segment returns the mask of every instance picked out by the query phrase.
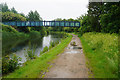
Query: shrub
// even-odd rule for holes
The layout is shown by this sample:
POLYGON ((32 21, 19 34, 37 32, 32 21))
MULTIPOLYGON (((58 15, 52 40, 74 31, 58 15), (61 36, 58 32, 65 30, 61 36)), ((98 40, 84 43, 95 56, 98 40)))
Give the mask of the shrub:
POLYGON ((19 14, 18 14, 11 12, 3 12, 2 15, 2 20, 3 22, 8 21, 26 21, 26 18, 22 16, 19 14))
POLYGON ((20 58, 15 55, 17 54, 13 54, 12 58, 11 58, 8 56, 3 57, 2 60, 2 73, 4 74, 8 74, 6 73, 12 72, 16 69, 20 67, 18 66, 21 64, 17 63, 21 60, 20 58))
POLYGON ((11 26, 5 25, 4 24, 0 24, 1 25, 2 25, 2 31, 5 32, 18 32, 16 29, 11 26))
POLYGON ((53 42, 51 41, 50 43, 49 50, 55 46, 55 45, 59 44, 59 41, 53 42))
POLYGON ((59 41, 57 41, 56 40, 55 45, 59 44, 59 41))
POLYGON ((46 45, 43 50, 43 54, 44 53, 48 51, 48 47, 46 45))
POLYGON ((28 61, 29 60, 37 58, 36 57, 35 53, 36 49, 36 46, 34 44, 33 49, 32 51, 31 46, 30 44, 29 47, 26 51, 27 51, 27 55, 25 55, 28 61))
POLYGON ((51 41, 50 44, 51 47, 54 47, 55 45, 55 43, 51 41))

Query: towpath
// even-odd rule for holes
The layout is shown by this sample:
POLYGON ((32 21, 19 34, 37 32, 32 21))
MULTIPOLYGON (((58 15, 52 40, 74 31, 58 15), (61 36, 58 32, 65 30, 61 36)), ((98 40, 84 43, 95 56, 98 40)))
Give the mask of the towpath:
POLYGON ((53 66, 50 68, 48 72, 47 71, 44 78, 88 78, 88 67, 87 69, 85 62, 86 64, 85 56, 84 56, 82 47, 79 37, 76 36, 78 35, 73 35, 72 39, 68 46, 65 48, 63 53, 58 56, 59 57, 55 59, 54 62, 53 66), (71 43, 74 42, 76 43, 76 46, 72 46, 71 43))

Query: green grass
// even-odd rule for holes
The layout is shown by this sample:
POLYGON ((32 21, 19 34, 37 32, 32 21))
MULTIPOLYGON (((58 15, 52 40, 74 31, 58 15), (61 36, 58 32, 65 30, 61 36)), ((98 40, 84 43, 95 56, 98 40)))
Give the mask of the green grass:
POLYGON ((15 72, 9 74, 9 75, 3 77, 6 78, 28 78, 26 77, 31 78, 37 78, 42 76, 42 72, 44 72, 48 70, 48 67, 50 67, 49 61, 50 62, 57 57, 55 56, 58 55, 58 54, 63 52, 64 49, 68 44, 71 40, 72 38, 71 34, 70 36, 63 40, 62 40, 60 44, 59 44, 55 47, 50 50, 42 55, 40 56, 42 57, 39 57, 33 60, 28 61, 24 66, 16 70, 15 71, 15 72))
POLYGON ((94 78, 118 78, 118 35, 116 34, 100 33, 96 33, 91 32, 87 33, 83 34, 84 35, 80 37, 82 44, 85 55, 89 62, 88 61, 88 66, 91 70, 93 74, 94 78))

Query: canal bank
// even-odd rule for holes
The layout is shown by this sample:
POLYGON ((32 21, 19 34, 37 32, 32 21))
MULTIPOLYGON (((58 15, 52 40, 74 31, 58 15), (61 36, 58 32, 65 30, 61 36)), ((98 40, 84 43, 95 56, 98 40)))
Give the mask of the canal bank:
POLYGON ((50 62, 54 59, 55 59, 57 55, 63 52, 63 50, 68 44, 71 40, 72 36, 70 34, 68 37, 61 41, 62 42, 55 47, 51 49, 40 57, 37 57, 36 59, 28 61, 29 62, 25 62, 27 63, 22 67, 16 70, 12 73, 8 74, 10 75, 4 76, 4 78, 28 78, 26 77, 33 78, 37 78, 41 75, 42 77, 42 74, 48 70, 48 67, 52 66, 48 63, 50 62))

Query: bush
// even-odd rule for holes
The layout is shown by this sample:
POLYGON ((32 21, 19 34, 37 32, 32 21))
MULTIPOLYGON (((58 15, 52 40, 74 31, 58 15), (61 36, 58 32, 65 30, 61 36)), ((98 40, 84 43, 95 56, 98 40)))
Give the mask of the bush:
POLYGON ((42 54, 48 51, 49 50, 47 46, 46 45, 43 49, 43 51, 40 51, 40 54, 42 54))
POLYGON ((26 54, 27 60, 34 59, 36 58, 34 49, 33 51, 29 49, 27 49, 27 56, 26 54))
POLYGON ((49 50, 55 46, 55 45, 59 44, 59 41, 53 42, 51 41, 50 43, 49 50))
POLYGON ((19 14, 18 14, 11 12, 3 12, 2 15, 2 20, 3 22, 12 21, 26 21, 26 18, 22 16, 19 14))
POLYGON ((33 45, 33 49, 31 49, 31 44, 29 44, 29 48, 26 50, 27 54, 28 55, 25 55, 28 61, 29 60, 37 58, 36 57, 35 53, 36 49, 36 45, 33 45))
POLYGON ((48 47, 46 45, 43 50, 43 54, 44 53, 48 51, 48 47))
POLYGON ((13 54, 13 57, 11 58, 8 56, 3 57, 2 60, 2 73, 4 74, 8 74, 6 73, 12 72, 16 69, 20 67, 18 66, 21 64, 17 63, 21 60, 20 58, 15 55, 17 54, 13 54))
POLYGON ((55 45, 59 44, 59 41, 57 41, 56 40, 55 45))
POLYGON ((50 46, 54 47, 55 45, 55 43, 51 41, 50 44, 50 46))
POLYGON ((18 32, 16 29, 11 26, 5 25, 4 24, 0 24, 1 25, 2 25, 2 32, 18 32))

